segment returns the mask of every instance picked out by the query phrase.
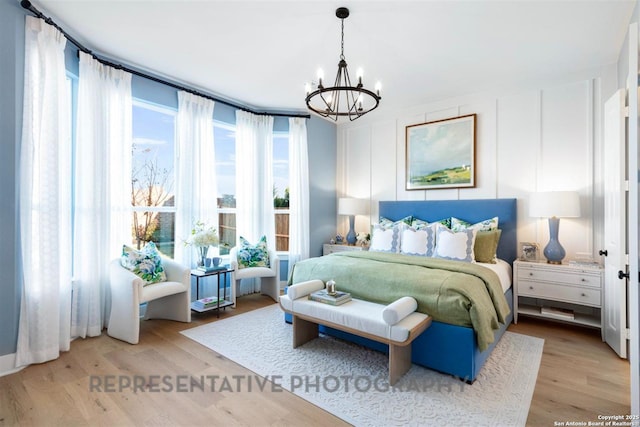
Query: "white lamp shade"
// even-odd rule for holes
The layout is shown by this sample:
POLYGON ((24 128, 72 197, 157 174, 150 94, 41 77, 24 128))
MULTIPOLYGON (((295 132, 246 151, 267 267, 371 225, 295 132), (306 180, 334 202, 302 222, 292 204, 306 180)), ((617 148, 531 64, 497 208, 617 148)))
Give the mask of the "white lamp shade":
POLYGON ((549 192, 540 192, 531 194, 530 199, 530 204, 529 215, 532 217, 542 217, 546 218, 555 217, 580 217, 580 202, 578 193, 574 191, 551 191, 549 192))
POLYGON ((363 215, 368 213, 369 201, 365 199, 347 198, 339 198, 338 203, 338 215, 363 215))

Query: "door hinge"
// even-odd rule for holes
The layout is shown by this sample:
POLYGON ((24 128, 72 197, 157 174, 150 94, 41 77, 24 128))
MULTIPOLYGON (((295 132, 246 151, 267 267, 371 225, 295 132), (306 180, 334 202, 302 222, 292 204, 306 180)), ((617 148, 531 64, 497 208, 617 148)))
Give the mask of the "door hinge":
POLYGON ((630 340, 631 334, 630 335, 630 330, 629 328, 625 328, 623 333, 624 335, 624 339, 626 340, 630 340))
POLYGON ((624 182, 624 190, 625 192, 629 192, 629 182, 630 181, 626 180, 624 182))
POLYGON ((630 107, 626 106, 624 108, 624 115, 625 117, 629 117, 629 108, 630 107))

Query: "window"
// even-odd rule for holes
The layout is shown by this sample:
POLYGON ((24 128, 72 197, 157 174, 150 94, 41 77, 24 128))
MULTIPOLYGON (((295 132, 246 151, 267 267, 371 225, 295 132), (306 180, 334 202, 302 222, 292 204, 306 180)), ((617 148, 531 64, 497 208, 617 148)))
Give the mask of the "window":
POLYGON ((284 132, 275 132, 273 136, 273 167, 275 222, 276 244, 276 250, 287 252, 289 248, 289 170, 288 133, 284 132))
POLYGON ((220 253, 224 254, 228 253, 229 249, 235 245, 236 239, 236 200, 235 196, 236 190, 235 130, 235 126, 219 122, 214 121, 214 139, 216 162, 217 188, 217 204, 219 211, 219 223, 220 253))
MULTIPOLYGON (((235 125, 214 121, 214 138, 216 161, 217 187, 217 204, 219 211, 219 232, 221 244, 220 248, 221 254, 225 254, 236 244, 236 190, 235 185, 236 169, 235 146, 235 125)), ((274 187, 273 191, 275 212, 276 244, 276 251, 288 251, 289 231, 289 184, 288 151, 288 132, 273 132, 273 161, 274 187)))
POLYGON ((174 256, 175 234, 175 195, 174 191, 175 177, 175 130, 176 112, 170 109, 136 100, 133 107, 132 183, 131 187, 132 215, 132 246, 140 248, 149 241, 153 241, 161 252, 170 257, 174 256))

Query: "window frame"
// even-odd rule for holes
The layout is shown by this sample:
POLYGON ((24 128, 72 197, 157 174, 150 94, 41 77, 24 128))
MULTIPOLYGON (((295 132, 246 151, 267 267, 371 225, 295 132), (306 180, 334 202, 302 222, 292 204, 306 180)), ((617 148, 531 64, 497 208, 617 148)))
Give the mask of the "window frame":
MULTIPOLYGON (((167 106, 159 104, 139 98, 133 97, 132 102, 132 108, 136 107, 143 108, 163 114, 165 114, 172 117, 174 122, 173 142, 174 146, 174 153, 173 158, 174 172, 177 168, 178 152, 176 144, 177 140, 177 109, 167 106)), ((138 206, 130 205, 132 214, 140 212, 170 213, 177 214, 177 207, 175 202, 173 206, 138 206)), ((176 241, 176 237, 174 234, 174 248, 178 243, 176 241)), ((177 196, 174 187, 174 201, 177 196)), ((174 174, 174 182, 176 178, 174 174)), ((132 238, 134 237, 132 233, 132 238)))

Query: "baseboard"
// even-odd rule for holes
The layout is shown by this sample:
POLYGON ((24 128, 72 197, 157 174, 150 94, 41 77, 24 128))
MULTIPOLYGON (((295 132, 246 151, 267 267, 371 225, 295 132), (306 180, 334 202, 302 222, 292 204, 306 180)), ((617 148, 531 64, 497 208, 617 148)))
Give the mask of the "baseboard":
POLYGON ((15 365, 16 353, 0 356, 0 377, 2 376, 9 375, 22 370, 25 366, 20 367, 16 368, 15 365))

